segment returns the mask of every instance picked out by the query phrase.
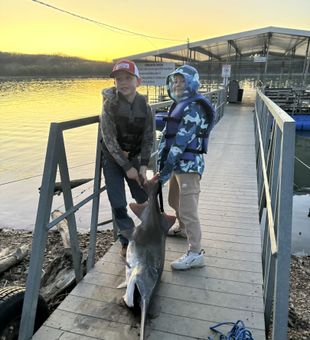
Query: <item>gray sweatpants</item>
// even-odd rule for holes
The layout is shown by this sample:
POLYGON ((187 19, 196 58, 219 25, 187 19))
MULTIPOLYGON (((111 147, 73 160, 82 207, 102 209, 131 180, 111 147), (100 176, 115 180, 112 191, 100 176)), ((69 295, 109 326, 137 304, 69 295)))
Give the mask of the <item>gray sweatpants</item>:
POLYGON ((198 213, 198 205, 200 189, 200 175, 197 173, 177 173, 173 172, 169 182, 168 193, 168 204, 176 211, 176 215, 182 229, 185 229, 188 238, 189 250, 196 252, 201 252, 201 228, 198 213))

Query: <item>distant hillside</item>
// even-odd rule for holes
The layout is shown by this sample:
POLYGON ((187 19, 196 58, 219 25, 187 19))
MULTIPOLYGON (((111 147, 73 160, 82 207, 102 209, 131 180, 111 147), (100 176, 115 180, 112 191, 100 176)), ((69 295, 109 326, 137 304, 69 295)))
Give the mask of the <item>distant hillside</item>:
POLYGON ((112 68, 112 63, 92 61, 74 57, 51 55, 40 55, 20 54, 0 52, 0 76, 79 76, 85 77, 90 76, 97 76, 101 77, 108 76, 112 68))

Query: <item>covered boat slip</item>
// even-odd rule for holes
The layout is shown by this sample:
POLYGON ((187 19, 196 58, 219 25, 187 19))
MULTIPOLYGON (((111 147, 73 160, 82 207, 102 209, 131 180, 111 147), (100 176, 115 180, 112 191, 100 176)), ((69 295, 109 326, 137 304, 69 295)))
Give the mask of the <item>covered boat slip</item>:
MULTIPOLYGON (((204 268, 187 271, 171 271, 170 262, 181 256, 186 250, 186 240, 168 237, 166 245, 166 262, 160 285, 152 302, 146 330, 147 339, 167 339, 171 340, 206 339, 215 334, 208 328, 218 322, 243 320, 247 328, 251 330, 255 340, 265 339, 264 310, 262 290, 261 237, 258 219, 256 174, 253 117, 253 107, 242 105, 228 105, 225 109, 225 115, 216 126, 211 137, 206 164, 206 170, 201 182, 200 213, 202 228, 202 244, 206 254, 206 264, 204 268)), ((75 288, 32 338, 35 340, 112 339, 139 339, 139 318, 120 303, 124 290, 115 288, 125 279, 125 266, 118 254, 119 246, 118 241, 75 288)))

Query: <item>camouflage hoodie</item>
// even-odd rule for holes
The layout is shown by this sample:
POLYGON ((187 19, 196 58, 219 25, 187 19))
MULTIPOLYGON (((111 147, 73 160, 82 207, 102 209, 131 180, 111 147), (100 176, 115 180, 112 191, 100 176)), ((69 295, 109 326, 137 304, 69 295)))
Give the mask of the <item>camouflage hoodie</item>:
MULTIPOLYGON (((173 171, 180 173, 197 173, 202 175, 205 166, 203 154, 195 154, 194 160, 184 160, 180 159, 182 154, 190 142, 198 135, 201 128, 207 129, 208 124, 206 123, 204 110, 200 104, 192 101, 184 110, 183 116, 178 128, 174 143, 171 146, 166 159, 163 163, 164 165, 160 172, 160 180, 164 183, 169 180, 173 171)), ((188 65, 185 65, 178 68, 167 77, 167 91, 170 97, 176 102, 180 102, 195 95, 197 92, 200 85, 198 73, 196 69, 188 65), (183 76, 185 80, 185 88, 182 97, 178 97, 173 93, 172 86, 173 75, 179 74, 183 76)), ((159 146, 159 153, 158 164, 161 164, 162 157, 166 157, 164 150, 166 143, 165 135, 166 131, 166 126, 163 131, 159 146)), ((201 147, 201 138, 198 138, 200 145, 201 147)))
MULTIPOLYGON (((115 87, 102 90, 103 102, 102 114, 100 118, 101 131, 103 139, 103 151, 106 157, 113 157, 114 161, 124 169, 124 171, 128 171, 133 165, 133 161, 131 161, 126 157, 117 140, 117 131, 114 117, 112 107, 116 107, 121 100, 122 104, 128 106, 128 113, 129 117, 134 117, 135 113, 134 109, 135 107, 135 101, 138 100, 141 95, 137 92, 134 102, 130 103, 122 96, 118 93, 115 87)), ((141 165, 148 165, 152 149, 154 137, 154 121, 151 109, 149 105, 147 105, 146 119, 144 132, 141 145, 141 152, 138 156, 141 165)))

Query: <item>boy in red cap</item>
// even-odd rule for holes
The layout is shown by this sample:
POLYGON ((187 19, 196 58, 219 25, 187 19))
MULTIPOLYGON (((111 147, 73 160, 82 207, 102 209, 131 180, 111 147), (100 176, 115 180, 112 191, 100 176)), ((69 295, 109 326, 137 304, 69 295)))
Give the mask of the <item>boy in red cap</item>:
POLYGON ((138 69, 135 63, 129 60, 121 60, 115 64, 110 77, 114 78, 115 86, 102 91, 104 101, 101 118, 102 145, 103 151, 103 170, 108 196, 119 232, 119 239, 122 245, 121 255, 125 257, 128 243, 128 237, 132 232, 134 228, 134 222, 127 213, 127 205, 124 180, 126 180, 133 198, 140 204, 146 202, 148 198, 147 194, 143 188, 146 181, 146 173, 151 154, 153 144, 154 128, 154 122, 152 112, 150 107, 147 103, 145 97, 139 94, 136 90, 141 83, 138 69))

